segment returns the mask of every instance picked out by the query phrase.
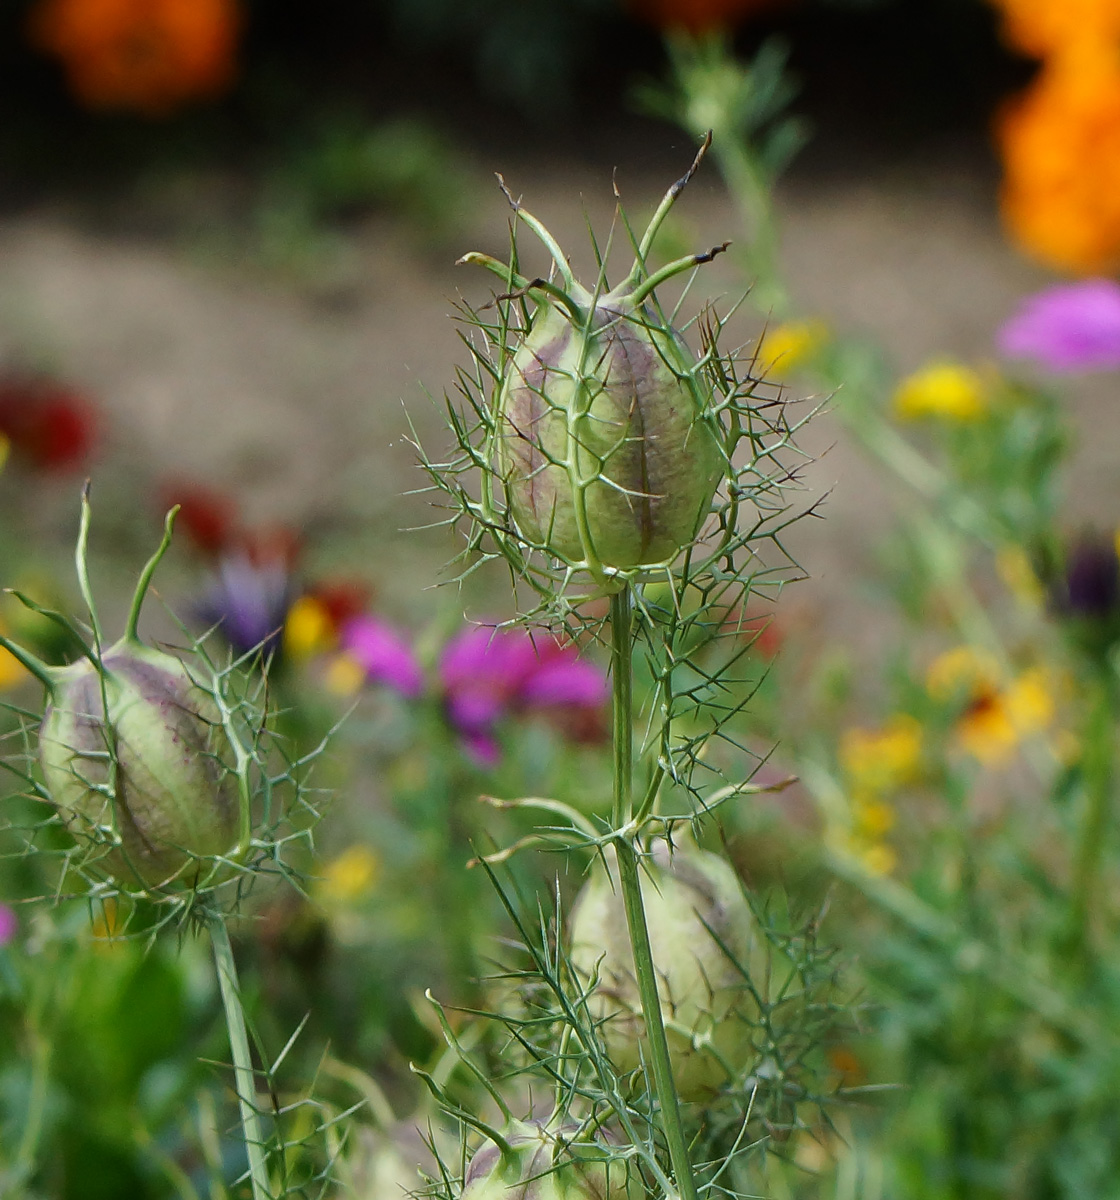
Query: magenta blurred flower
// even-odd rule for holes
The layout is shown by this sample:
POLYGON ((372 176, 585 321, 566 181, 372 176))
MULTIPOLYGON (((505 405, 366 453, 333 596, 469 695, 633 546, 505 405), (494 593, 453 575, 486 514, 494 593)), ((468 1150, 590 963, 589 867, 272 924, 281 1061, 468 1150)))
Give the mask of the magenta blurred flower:
POLYGON ((8 945, 18 932, 18 919, 14 910, 8 905, 0 904, 0 946, 8 945))
POLYGON ((1026 299, 1019 309, 997 332, 997 347, 1005 357, 1033 359, 1052 372, 1061 373, 1120 368, 1120 285, 1111 279, 1098 278, 1072 284, 1050 287, 1026 299))
POLYGON ((439 672, 449 716, 474 757, 486 766, 495 764, 500 752, 493 734, 500 719, 508 713, 527 710, 596 713, 609 695, 607 680, 598 668, 581 658, 576 645, 564 645, 545 634, 532 635, 521 629, 497 630, 476 625, 449 640, 440 659, 439 672))
POLYGON ((370 679, 389 686, 407 698, 417 697, 423 689, 423 675, 421 667, 411 648, 397 632, 385 623, 370 615, 360 615, 352 618, 343 625, 339 637, 341 648, 360 664, 370 679))

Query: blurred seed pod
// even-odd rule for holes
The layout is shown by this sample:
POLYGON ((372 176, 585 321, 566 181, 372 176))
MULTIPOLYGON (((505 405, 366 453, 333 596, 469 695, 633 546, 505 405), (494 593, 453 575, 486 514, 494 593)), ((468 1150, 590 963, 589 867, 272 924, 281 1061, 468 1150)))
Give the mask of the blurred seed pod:
MULTIPOLYGON (((758 1020, 759 1007, 743 972, 759 983, 767 966, 767 945, 728 861, 685 841, 672 848, 664 841, 656 841, 644 866, 640 884, 654 960, 658 971, 658 989, 679 1095, 688 1102, 709 1099, 748 1065, 750 1026, 758 1020)), ((644 1024, 614 849, 609 847, 576 899, 571 912, 569 935, 571 964, 584 982, 596 981, 588 1003, 614 1065, 624 1073, 641 1067, 644 1024)))
POLYGON ((549 1123, 510 1121, 501 1132, 498 1140, 488 1139, 474 1154, 467 1164, 460 1200, 620 1200, 629 1195, 628 1172, 624 1163, 606 1161, 597 1147, 581 1147, 565 1141, 564 1130, 552 1128, 549 1123), (580 1149, 588 1150, 588 1157, 580 1157, 580 1149))

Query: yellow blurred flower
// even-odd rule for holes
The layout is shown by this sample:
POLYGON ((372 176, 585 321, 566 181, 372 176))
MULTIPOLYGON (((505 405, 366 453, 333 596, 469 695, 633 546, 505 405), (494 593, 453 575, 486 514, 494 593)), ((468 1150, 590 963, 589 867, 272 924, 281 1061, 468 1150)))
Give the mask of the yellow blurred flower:
POLYGON ((356 695, 369 677, 365 667, 349 653, 342 652, 331 657, 327 664, 324 676, 324 685, 329 692, 341 697, 348 697, 356 695))
POLYGON ((829 338, 828 328, 823 322, 816 320, 783 323, 765 333, 758 352, 758 362, 765 374, 789 375, 826 344, 829 338))
POLYGON ((929 666, 926 673, 926 689, 935 700, 944 702, 964 692, 974 693, 981 690, 994 688, 998 684, 1000 673, 998 662, 990 652, 962 644, 942 653, 929 666))
POLYGON ((883 838, 896 824, 896 812, 892 806, 870 796, 858 796, 853 797, 852 809, 855 828, 862 837, 873 840, 883 838))
POLYGON ((964 422, 975 420, 983 416, 988 408, 985 385, 979 374, 964 365, 947 361, 930 363, 902 381, 894 394, 893 403, 895 414, 902 419, 918 419, 932 417, 964 422))
POLYGON ((907 714, 898 713, 879 729, 852 728, 842 735, 840 747, 841 764, 853 785, 858 791, 882 792, 901 785, 915 778, 921 761, 922 747, 922 730, 917 720, 907 714))
POLYGON ((1083 753, 1082 739, 1073 731, 1069 729, 1060 729, 1054 734, 1053 747, 1055 755, 1059 763, 1064 766, 1072 766, 1079 762, 1083 753))
POLYGON ((297 599, 290 607, 283 627, 283 648, 285 656, 294 661, 302 661, 332 648, 336 642, 335 628, 330 612, 322 602, 313 596, 306 595, 297 599))
MULTIPOLYGON (((1030 608, 1038 608, 1042 606, 1046 598, 1045 590, 1033 567, 1029 556, 1021 547, 1009 546, 1001 549, 996 555, 996 567, 998 575, 1011 593, 1022 603, 1030 608)), ((1118 534, 1118 558, 1120 558, 1120 534, 1118 534)))
POLYGON ((892 873, 897 864, 897 855, 891 847, 883 843, 876 843, 865 847, 859 857, 863 865, 872 875, 886 875, 892 873))
POLYGON ((361 900, 371 894, 380 875, 381 861, 371 848, 363 845, 354 845, 343 852, 326 865, 316 889, 320 899, 328 903, 346 904, 361 900))
MULTIPOLYGON (((6 649, 0 646, 0 691, 7 690, 16 686, 26 680, 29 676, 27 669, 6 649)), ((7 635, 10 631, 5 621, 0 620, 0 634, 7 635)))
POLYGON ((825 829, 824 841, 831 851, 840 857, 859 864, 866 870, 877 875, 891 873, 897 862, 897 856, 893 848, 880 838, 864 835, 851 826, 838 822, 825 829))
POLYGON ((961 646, 942 655, 929 667, 926 678, 927 688, 932 698, 945 701, 961 696, 966 704, 955 725, 954 734, 959 746, 986 765, 996 765, 1004 763, 1023 739, 1048 727, 1055 715, 1054 690, 1047 672, 1041 668, 1029 668, 1007 682, 1003 680, 993 657, 971 647, 961 646))
POLYGON ((997 138, 1005 167, 1000 210, 1008 230, 1026 251, 1051 267, 1082 274, 1106 273, 1120 265, 1120 57, 1112 43, 1081 41, 1046 62, 1029 88, 1005 107, 997 123, 997 138))
POLYGON ((120 912, 118 901, 110 896, 101 901, 91 920, 91 933, 99 944, 99 948, 119 940, 121 935, 125 932, 125 923, 120 912))

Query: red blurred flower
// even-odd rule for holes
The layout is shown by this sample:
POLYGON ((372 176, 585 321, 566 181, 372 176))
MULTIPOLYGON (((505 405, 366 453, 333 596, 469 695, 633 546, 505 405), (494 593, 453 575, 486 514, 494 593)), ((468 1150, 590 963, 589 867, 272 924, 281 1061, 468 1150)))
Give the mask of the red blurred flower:
POLYGON ((351 621, 365 612, 372 598, 372 590, 368 584, 356 579, 335 579, 315 583, 304 592, 321 605, 333 628, 336 632, 351 621))
POLYGON ((13 449, 32 465, 45 470, 66 470, 81 466, 90 455, 95 441, 97 420, 93 403, 81 392, 49 379, 13 376, 0 380, 0 430, 9 440, 13 449))
POLYGON ((751 613, 736 609, 729 612, 723 623, 723 630, 729 634, 737 635, 750 642, 752 649, 760 655, 768 659, 774 658, 781 649, 786 637, 786 630, 777 621, 773 613, 751 613))
POLYGON ((176 519, 176 529, 186 535, 197 549, 209 557, 216 557, 232 545, 239 523, 236 503, 227 494, 203 485, 183 480, 176 480, 164 485, 160 490, 161 507, 165 509, 178 505, 180 510, 176 519))
POLYGON ((298 531, 287 525, 276 523, 271 525, 242 529, 237 534, 235 540, 241 551, 250 562, 258 566, 278 565, 289 571, 295 569, 303 549, 303 537, 298 531))
POLYGON ((160 117, 192 99, 219 94, 229 86, 235 74, 235 52, 241 21, 235 0, 41 0, 30 14, 29 33, 36 45, 62 59, 71 90, 82 103, 92 108, 129 109, 160 117))
POLYGON ((237 503, 229 494, 204 484, 179 479, 163 484, 159 493, 162 510, 178 504, 180 511, 176 520, 176 527, 188 536, 195 548, 210 558, 239 557, 257 567, 278 566, 289 573, 296 567, 302 548, 302 536, 288 525, 278 524, 247 528, 242 524, 237 503))
POLYGON ((640 18, 664 30, 683 30, 692 34, 701 34, 709 31, 733 28, 749 19, 776 8, 788 0, 629 0, 632 11, 640 18))

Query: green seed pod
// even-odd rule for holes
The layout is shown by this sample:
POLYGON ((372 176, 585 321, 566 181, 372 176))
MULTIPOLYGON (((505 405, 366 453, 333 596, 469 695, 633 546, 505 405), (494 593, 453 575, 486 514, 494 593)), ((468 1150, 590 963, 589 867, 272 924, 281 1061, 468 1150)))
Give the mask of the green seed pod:
POLYGON ((592 1157, 578 1157, 579 1146, 564 1142, 560 1134, 541 1123, 512 1121, 501 1131, 500 1141, 488 1140, 472 1155, 465 1172, 460 1200, 620 1200, 628 1194, 627 1171, 623 1163, 606 1163, 594 1147, 588 1147, 592 1157))
POLYGON ((235 851, 239 824, 238 802, 220 753, 223 737, 220 713, 211 695, 196 684, 180 659, 126 638, 103 653, 101 671, 85 658, 57 672, 39 733, 40 761, 47 790, 75 839, 103 852, 96 865, 126 886, 156 886, 167 883, 195 884, 207 858, 235 851))
POLYGON ((517 292, 505 299, 524 298, 528 316, 524 329, 509 328, 499 361, 489 418, 488 485, 483 505, 490 520, 528 548, 545 551, 575 570, 589 571, 608 591, 620 573, 640 572, 670 563, 698 536, 729 465, 712 374, 665 317, 655 299, 655 289, 673 276, 708 261, 724 247, 678 260, 651 273, 647 264, 658 228, 703 155, 703 148, 688 174, 670 189, 636 248, 635 262, 625 280, 608 292, 602 278, 592 291, 578 283, 563 252, 544 226, 508 195, 519 220, 529 226, 553 256, 554 279, 528 279, 488 255, 471 253, 459 261, 486 266, 517 292))
MULTIPOLYGON (((659 840, 641 877, 641 889, 676 1085, 682 1100, 707 1100, 745 1065, 751 1024, 759 1012, 739 965, 752 972, 763 964, 762 936, 733 870, 725 859, 684 842, 673 849, 659 840)), ((585 981, 598 980, 588 1004, 616 1068, 625 1073, 640 1067, 644 1022, 614 850, 608 848, 609 873, 600 861, 577 897, 570 918, 570 955, 574 969, 585 981)))
POLYGON ((624 296, 607 296, 576 316, 547 297, 542 300, 503 380, 499 400, 500 430, 494 467, 507 489, 513 518, 524 535, 565 561, 624 570, 673 559, 697 535, 723 472, 719 447, 710 425, 700 419, 711 398, 694 372, 695 360, 676 331, 659 323, 649 306, 635 305, 624 296))

